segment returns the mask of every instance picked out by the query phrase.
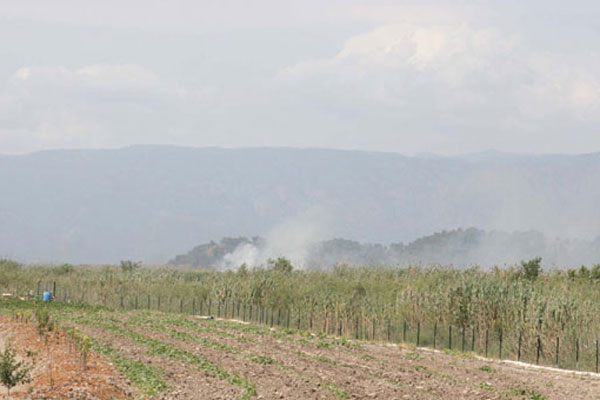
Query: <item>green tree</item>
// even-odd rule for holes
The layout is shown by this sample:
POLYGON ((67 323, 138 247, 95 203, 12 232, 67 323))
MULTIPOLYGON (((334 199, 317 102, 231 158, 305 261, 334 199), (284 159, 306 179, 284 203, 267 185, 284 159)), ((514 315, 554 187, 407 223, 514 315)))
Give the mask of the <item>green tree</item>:
POLYGON ((124 260, 120 262, 121 270, 124 272, 132 272, 135 270, 139 269, 141 266, 141 262, 136 262, 128 260, 124 260))
POLYGON ((538 277, 541 271, 541 265, 542 257, 538 257, 525 261, 521 261, 522 270, 523 274, 524 274, 525 278, 531 281, 535 281, 538 277))
POLYGON ((269 264, 272 265, 272 270, 276 272, 284 273, 288 274, 292 272, 293 270, 293 266, 289 260, 284 257, 280 257, 275 260, 269 260, 269 264))
POLYGON ((596 280, 600 280, 600 264, 596 264, 592 267, 591 272, 591 279, 596 280))
POLYGON ((30 374, 31 367, 23 361, 16 361, 16 352, 10 344, 6 344, 4 351, 0 351, 0 381, 7 389, 8 396, 10 399, 10 390, 14 387, 19 384, 29 383, 31 381, 30 374))

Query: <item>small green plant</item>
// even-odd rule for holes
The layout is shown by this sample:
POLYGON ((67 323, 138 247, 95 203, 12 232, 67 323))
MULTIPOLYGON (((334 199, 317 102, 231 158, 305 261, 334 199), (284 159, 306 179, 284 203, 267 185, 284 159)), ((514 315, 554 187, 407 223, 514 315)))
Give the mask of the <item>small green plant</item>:
POLYGON ((535 390, 524 388, 516 388, 508 391, 508 394, 515 396, 524 396, 523 399, 530 400, 545 400, 546 398, 545 396, 540 393, 535 391, 535 390))
POLYGON ((325 385, 325 389, 326 388, 334 393, 338 398, 342 399, 346 399, 350 397, 348 393, 340 388, 333 384, 329 384, 325 385))
POLYGON ((35 311, 36 326, 39 334, 41 338, 46 332, 51 331, 53 327, 50 320, 50 315, 47 309, 43 307, 38 307, 35 311))
POLYGON ((412 360, 419 360, 423 359, 423 357, 420 353, 414 352, 408 352, 410 353, 406 353, 406 357, 412 360))
POLYGON ((363 354, 359 357, 364 360, 369 361, 375 360, 375 357, 372 356, 368 354, 363 354))
POLYGON ((31 366, 22 361, 16 361, 16 352, 12 345, 7 344, 2 352, 0 352, 0 381, 7 389, 8 396, 10 399, 10 390, 14 387, 19 384, 29 383, 31 381, 30 374, 31 366))
POLYGON ((487 365, 486 365, 479 367, 479 370, 488 373, 495 373, 496 371, 491 367, 487 365))
POLYGON ((267 356, 263 356, 257 355, 258 356, 253 356, 251 357, 251 361, 255 362, 255 363, 263 365, 267 365, 274 364, 275 362, 275 360, 267 356))

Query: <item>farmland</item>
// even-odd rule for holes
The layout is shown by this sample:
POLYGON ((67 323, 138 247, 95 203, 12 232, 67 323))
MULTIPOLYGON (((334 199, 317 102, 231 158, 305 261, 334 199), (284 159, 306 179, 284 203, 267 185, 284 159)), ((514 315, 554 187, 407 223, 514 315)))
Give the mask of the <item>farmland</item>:
MULTIPOLYGON (((53 354, 40 343, 41 339, 19 340, 34 334, 40 302, 31 298, 48 289, 55 291, 56 301, 44 306, 57 329, 49 344, 56 349, 67 346, 71 361, 52 358, 71 365, 71 371, 77 370, 77 355, 84 337, 90 344, 90 369, 78 378, 91 380, 76 385, 65 376, 54 376, 50 391, 60 386, 55 380, 65 379, 65 385, 93 393, 100 390, 118 398, 192 399, 199 392, 206 398, 406 398, 575 398, 596 398, 600 392, 598 377, 590 373, 598 369, 599 291, 598 268, 542 272, 534 260, 509 269, 486 271, 475 269, 463 270, 441 267, 419 268, 354 268, 339 266, 331 271, 297 271, 282 258, 263 268, 230 271, 149 269, 125 262, 120 266, 91 267, 63 266, 23 266, 5 259, 0 266, 0 290, 19 296, 1 301, 3 342, 14 339, 24 358, 33 342, 40 354, 53 354), (518 366, 500 360, 514 360, 583 372, 577 374, 518 366)), ((48 388, 48 371, 41 367, 47 360, 37 365, 39 387, 48 388)))
MULTIPOLYGON (((470 353, 444 351, 435 353, 410 346, 341 338, 336 336, 247 324, 231 320, 207 319, 195 316, 144 310, 114 311, 99 307, 79 306, 58 303, 42 306, 36 301, 2 300, 1 308, 4 314, 1 318, 3 339, 9 339, 10 332, 22 334, 30 330, 29 341, 19 340, 22 350, 38 343, 40 355, 53 353, 55 362, 53 390, 49 388, 50 365, 41 364, 35 390, 28 395, 50 398, 92 398, 100 393, 118 398, 193 399, 197 398, 234 399, 262 398, 267 399, 290 398, 338 399, 353 398, 407 398, 426 399, 455 398, 510 399, 594 398, 600 391, 600 379, 590 375, 578 375, 523 368, 505 363, 478 359, 470 353), (70 347, 74 331, 91 339, 93 353, 79 383, 71 382, 81 369, 76 365, 71 368, 72 377, 64 367, 70 360, 58 357, 61 353, 77 355, 79 350, 70 347), (15 315, 32 315, 39 306, 48 310, 59 334, 51 333, 45 348, 35 337, 35 321, 15 320, 15 315), (65 387, 75 386, 78 397, 71 391, 64 392, 65 387)), ((27 397, 24 386, 20 392, 13 392, 16 398, 27 397)))

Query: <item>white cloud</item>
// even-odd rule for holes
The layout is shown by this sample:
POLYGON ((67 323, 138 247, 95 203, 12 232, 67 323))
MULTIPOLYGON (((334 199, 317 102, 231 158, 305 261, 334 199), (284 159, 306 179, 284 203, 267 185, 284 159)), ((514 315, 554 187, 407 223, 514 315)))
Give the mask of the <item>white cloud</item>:
MULTIPOLYGON (((355 104, 362 109, 373 107, 393 107, 403 114, 421 117, 428 114, 442 126, 472 130, 474 125, 493 125, 492 130, 520 126, 539 126, 549 122, 546 117, 556 117, 558 112, 563 118, 582 119, 597 118, 600 107, 600 63, 590 55, 574 61, 561 54, 546 55, 533 52, 523 44, 518 36, 492 28, 474 28, 462 19, 458 19, 452 23, 426 25, 405 23, 388 25, 351 37, 336 55, 328 59, 303 61, 281 70, 278 78, 292 90, 308 91, 307 86, 326 87, 340 99, 350 97, 363 100, 355 104)), ((419 132, 418 121, 414 121, 419 132)), ((345 104, 343 99, 338 104, 345 104)))
POLYGON ((178 101, 182 88, 173 87, 161 81, 155 73, 138 65, 123 65, 95 64, 72 69, 62 66, 27 66, 19 68, 8 81, 4 91, 0 93, 0 102, 3 106, 0 112, 0 148, 10 148, 17 152, 56 147, 109 147, 128 144, 128 139, 122 135, 129 129, 136 129, 135 135, 142 135, 152 126, 168 117, 170 111, 178 101), (166 115, 156 117, 157 111, 165 111, 166 115))

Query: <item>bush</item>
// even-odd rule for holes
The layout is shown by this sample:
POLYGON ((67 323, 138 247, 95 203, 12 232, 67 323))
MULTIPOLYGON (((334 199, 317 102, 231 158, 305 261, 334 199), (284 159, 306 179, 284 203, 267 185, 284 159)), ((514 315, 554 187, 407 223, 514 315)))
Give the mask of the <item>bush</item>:
POLYGON ((141 262, 135 262, 128 260, 123 260, 125 261, 121 261, 120 265, 123 272, 132 272, 135 270, 139 269, 141 266, 141 262))
POLYGON ((541 271, 541 265, 542 257, 537 257, 527 261, 521 261, 522 271, 525 278, 531 281, 535 281, 538 277, 541 271))

